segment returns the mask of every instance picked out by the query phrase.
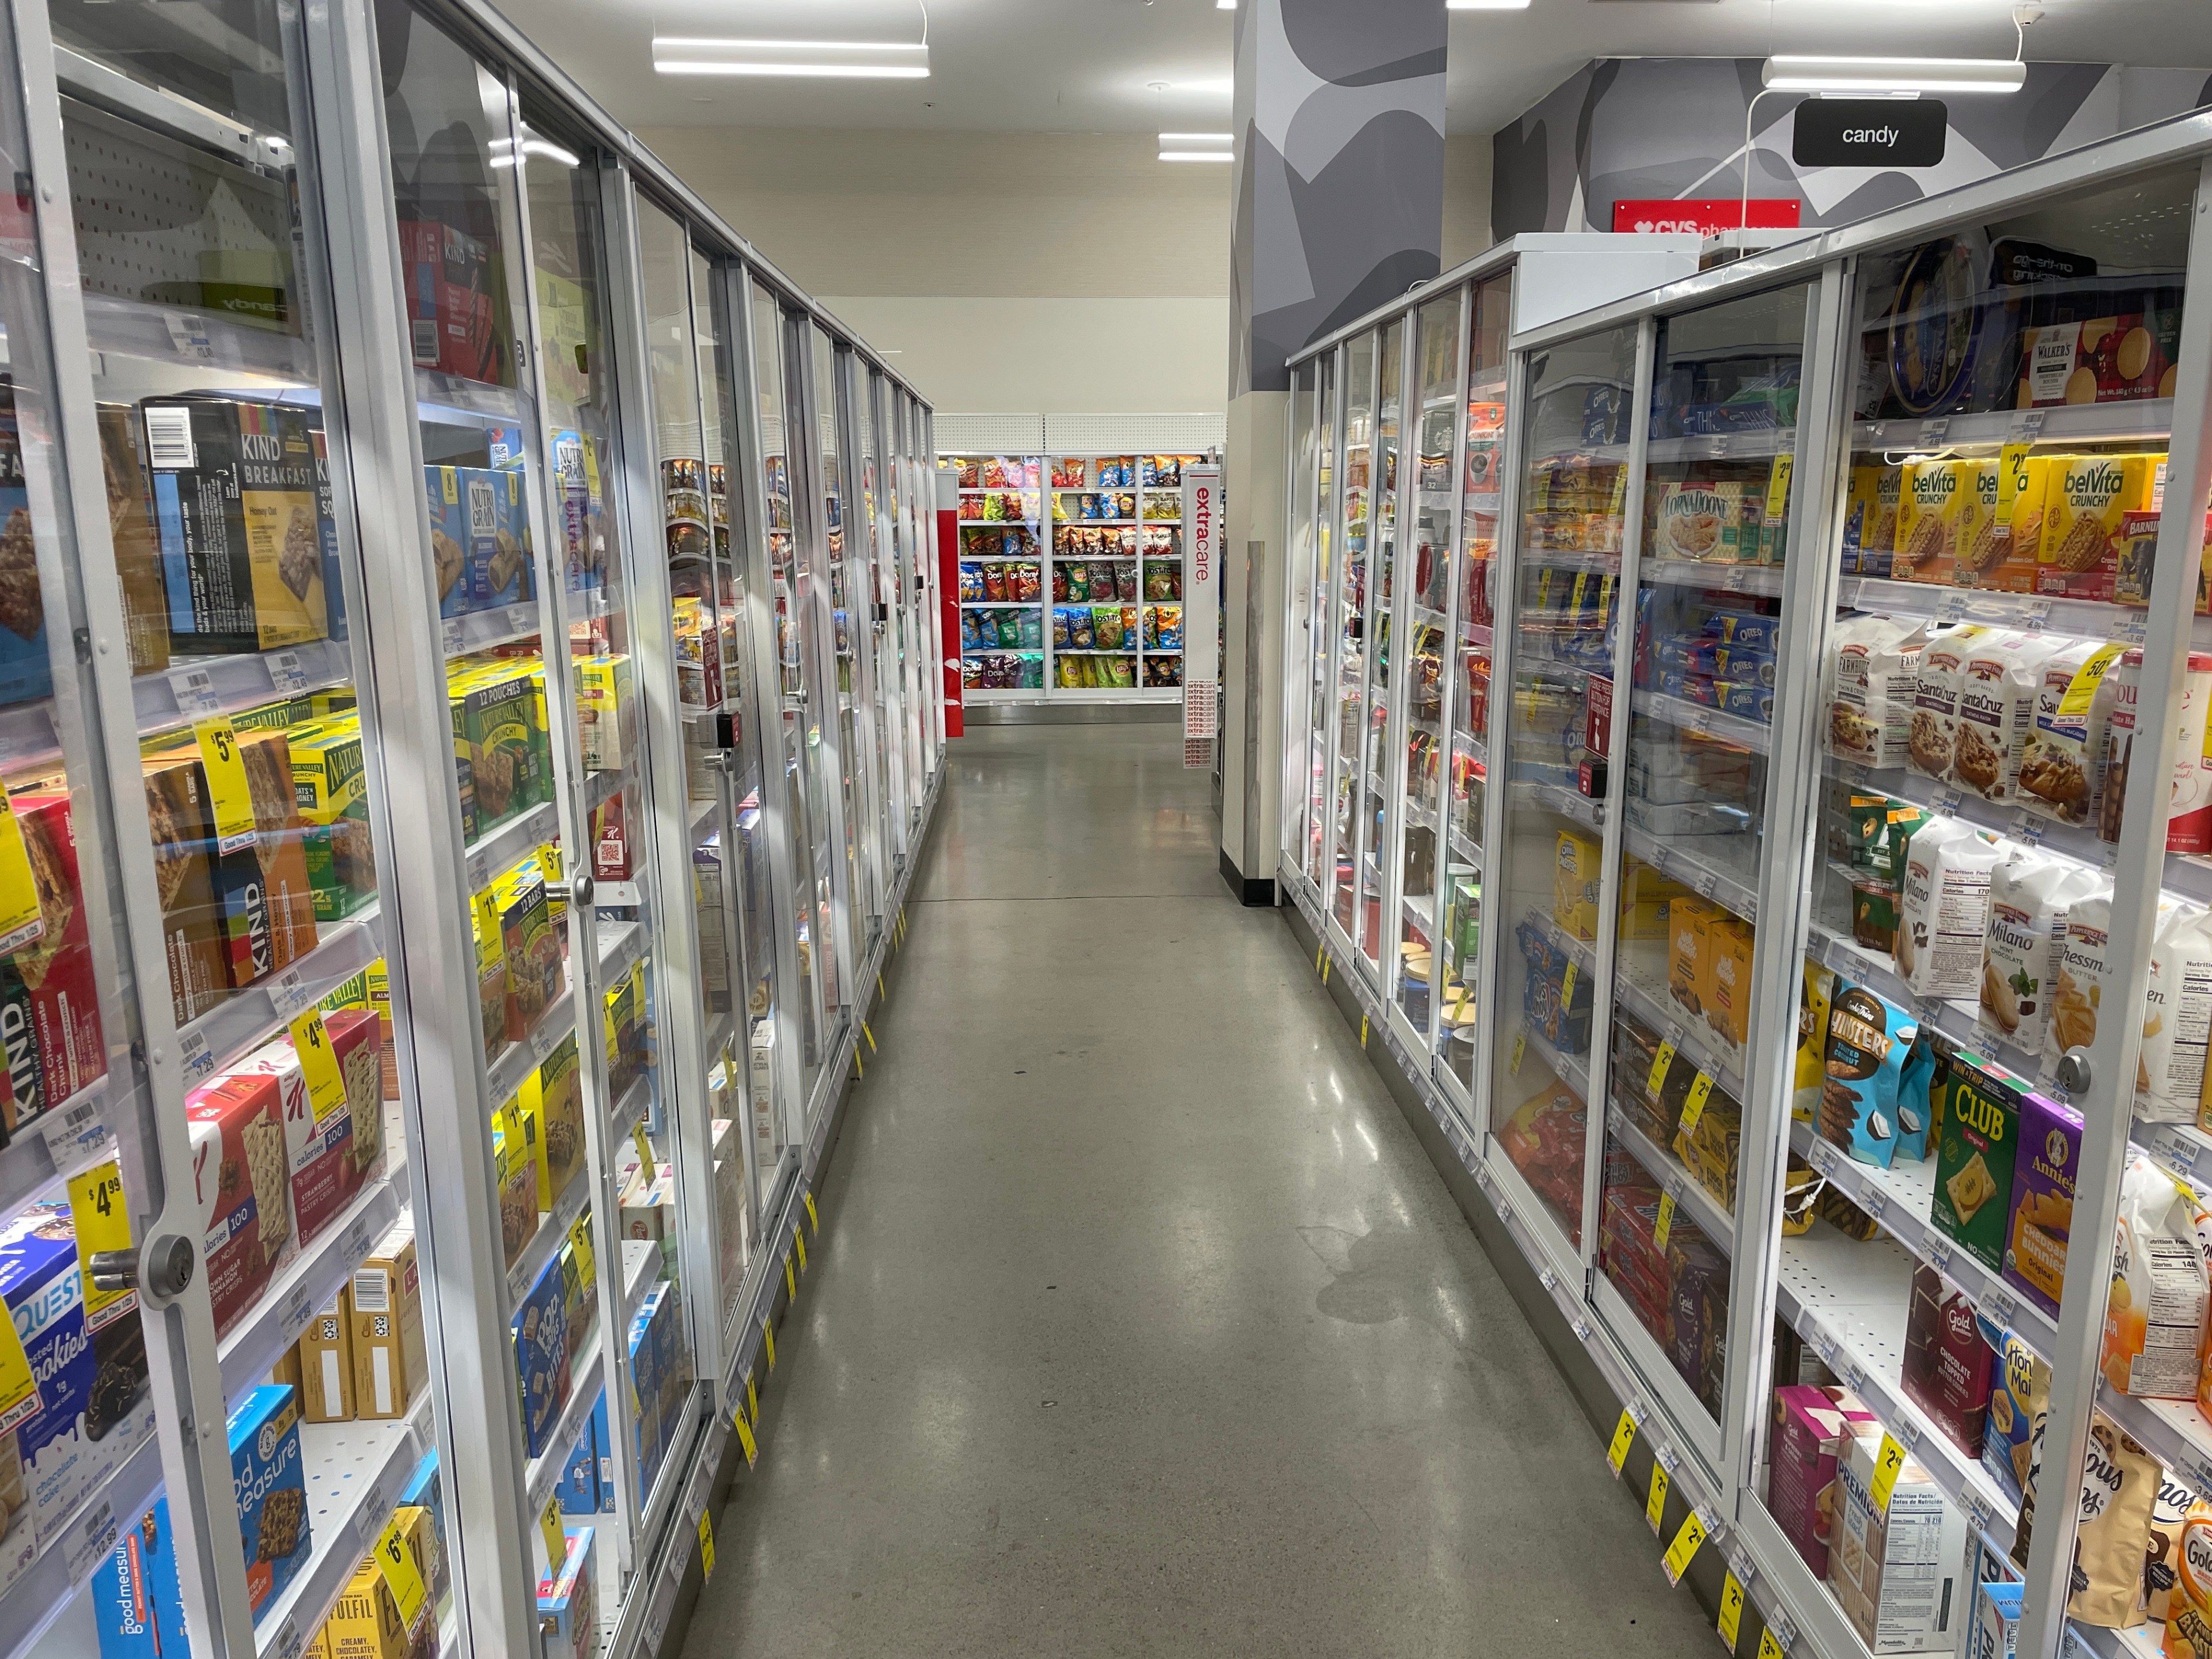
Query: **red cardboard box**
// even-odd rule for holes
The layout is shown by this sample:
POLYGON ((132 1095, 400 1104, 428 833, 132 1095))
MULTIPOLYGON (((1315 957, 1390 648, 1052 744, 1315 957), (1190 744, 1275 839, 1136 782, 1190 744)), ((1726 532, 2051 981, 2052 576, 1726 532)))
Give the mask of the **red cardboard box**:
POLYGON ((1965 1292, 1948 1285, 1932 1267, 1917 1267, 1912 1283, 1901 1378, 1902 1389, 1969 1458, 1979 1458, 1986 1423, 1996 1352, 1981 1334, 1973 1304, 1965 1292))
POLYGON ((293 1214, 302 1245, 313 1240, 338 1217, 358 1192, 366 1176, 380 1164, 382 1140, 380 1033, 377 1017, 367 1009, 351 1008, 325 1013, 325 1026, 346 1085, 344 1100, 319 1120, 313 1110, 307 1082, 291 1038, 281 1038, 249 1056, 238 1071, 272 1078, 278 1086, 281 1119, 284 1127, 293 1214))
POLYGON ((44 925, 43 937, 0 961, 0 1038, 4 1040, 10 1101, 0 1104, 11 1132, 106 1075, 106 1055, 96 985, 83 910, 70 804, 66 794, 25 794, 13 800, 36 885, 44 925))
POLYGON ((1846 1453, 1857 1425, 1875 1425, 1876 1419, 1845 1392, 1798 1385, 1776 1389, 1773 1400, 1774 1429, 1770 1446, 1768 1509, 1816 1578, 1826 1578, 1830 1545, 1841 1536, 1842 1494, 1837 1486, 1838 1457, 1846 1453))
POLYGON ((434 368, 440 367, 442 342, 438 310, 440 289, 443 279, 442 227, 434 222, 402 220, 398 225, 410 325, 412 359, 416 367, 434 368))
POLYGON ((266 1074, 238 1073, 219 1079, 187 1097, 186 1109, 204 1258, 218 1338, 227 1334, 259 1298, 292 1237, 289 1171, 278 1080, 266 1074))

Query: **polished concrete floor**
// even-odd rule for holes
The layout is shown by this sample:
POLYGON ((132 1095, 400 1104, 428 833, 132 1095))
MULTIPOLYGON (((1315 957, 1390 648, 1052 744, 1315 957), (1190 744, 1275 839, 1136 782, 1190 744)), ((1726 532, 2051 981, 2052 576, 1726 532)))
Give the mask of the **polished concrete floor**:
POLYGON ((1718 1643, 1689 1595, 1668 1592, 1637 1501, 1607 1476, 1601 1445, 1279 918, 1233 903, 1218 876, 1207 778, 1182 770, 1178 729, 1158 725, 989 728, 957 741, 901 968, 829 1176, 825 1235, 787 1328, 763 1463, 727 1511, 685 1654, 709 1656, 1476 1655, 1711 1655, 1718 1643))

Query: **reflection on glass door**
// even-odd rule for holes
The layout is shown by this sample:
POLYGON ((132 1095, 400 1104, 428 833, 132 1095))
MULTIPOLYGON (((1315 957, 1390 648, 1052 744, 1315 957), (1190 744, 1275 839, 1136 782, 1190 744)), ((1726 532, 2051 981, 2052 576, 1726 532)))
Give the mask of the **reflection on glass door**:
POLYGON ((1386 930, 1382 912, 1387 887, 1382 877, 1390 829, 1387 790, 1390 770, 1389 738, 1397 642, 1393 637, 1395 556, 1400 481, 1398 470, 1407 352, 1407 323, 1401 317, 1382 325, 1378 358, 1373 500, 1375 547, 1366 599, 1363 707, 1365 719, 1357 750, 1356 782, 1358 848, 1355 947, 1370 966, 1378 963, 1386 930))
POLYGON ((1607 788, 1603 740, 1591 747, 1592 722, 1607 720, 1624 530, 1638 331, 1630 326, 1549 347, 1528 361, 1524 408, 1510 699, 1506 713, 1504 840, 1491 863, 1492 914, 1513 933, 1498 953, 1498 1024, 1492 1063, 1492 1130, 1509 1158, 1577 1249, 1583 1235, 1591 1022, 1607 788))
POLYGON ((1344 474, 1341 514, 1344 568, 1334 596, 1331 653, 1334 663, 1334 713, 1330 726, 1333 757, 1331 915, 1349 939, 1358 924, 1358 860, 1364 821, 1372 807, 1362 774, 1366 714, 1364 697, 1376 362, 1376 337, 1369 334, 1357 337, 1346 347, 1346 418, 1343 434, 1344 474))
POLYGON ((869 414, 867 368, 849 349, 839 346, 835 362, 840 434, 852 465, 853 518, 844 545, 844 601, 840 625, 842 670, 852 681, 844 723, 851 745, 842 750, 848 771, 856 775, 853 795, 859 815, 854 838, 857 874, 852 908, 852 939, 856 952, 872 946, 880 923, 880 902, 885 862, 882 836, 887 788, 881 743, 878 642, 875 619, 877 543, 880 528, 874 429, 869 414))
POLYGON ((1329 351, 1319 360, 1314 399, 1314 572, 1309 623, 1309 751, 1299 768, 1307 800, 1303 855, 1308 878, 1324 893, 1330 878, 1328 678, 1339 586, 1343 579, 1336 554, 1340 546, 1334 489, 1340 436, 1336 389, 1341 349, 1329 351))

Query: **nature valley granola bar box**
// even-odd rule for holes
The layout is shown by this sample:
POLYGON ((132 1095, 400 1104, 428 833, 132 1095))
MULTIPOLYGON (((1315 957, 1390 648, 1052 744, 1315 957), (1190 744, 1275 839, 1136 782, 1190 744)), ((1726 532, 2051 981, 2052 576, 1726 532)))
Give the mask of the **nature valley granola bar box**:
POLYGON ((462 740, 466 744, 471 764, 478 834, 536 804, 543 796, 533 685, 526 666, 513 665, 483 672, 469 683, 461 697, 462 740))
POLYGON ((2043 521, 2037 591, 2047 596, 2106 602, 2114 600, 2127 514, 2153 508, 2165 457, 2148 453, 2067 457, 2051 481, 2043 521))
POLYGON ((293 729, 288 739, 296 803, 305 826, 302 846, 316 921, 325 924, 343 919, 375 898, 377 873, 373 840, 368 820, 368 802, 361 730, 357 719, 340 718, 321 726, 293 729))

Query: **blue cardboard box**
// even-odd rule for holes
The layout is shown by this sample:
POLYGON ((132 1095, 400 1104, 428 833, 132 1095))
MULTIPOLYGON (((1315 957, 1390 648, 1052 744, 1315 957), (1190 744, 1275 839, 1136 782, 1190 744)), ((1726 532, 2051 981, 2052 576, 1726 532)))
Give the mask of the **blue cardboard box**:
POLYGON ((450 1572, 444 1546, 445 1515, 438 1450, 434 1448, 425 1455, 410 1478, 398 1499, 398 1507, 417 1507, 427 1510, 430 1517, 430 1589, 434 1601, 441 1601, 450 1589, 450 1572))
POLYGON ((289 1383, 258 1387, 246 1395, 228 1419, 228 1434, 234 1474, 234 1489, 246 1564, 249 1599, 257 1623, 312 1556, 312 1540, 298 1425, 297 1393, 289 1383))
POLYGON ((599 1512, 602 1501, 599 1483, 599 1463, 592 1423, 587 1419, 565 1459, 562 1478, 556 1491, 563 1514, 586 1515, 599 1512))
POLYGON ((121 1532, 112 1552, 95 1566, 89 1590, 96 1624, 101 1659, 189 1659, 190 1647, 166 1498, 157 1498, 152 1510, 121 1532))
POLYGON ((650 1322, 665 1288, 658 1285, 649 1291, 632 1321, 628 1334, 632 1385, 636 1395, 633 1433, 634 1452, 640 1462, 642 1485, 649 1492, 658 1469, 660 1436, 659 1358, 650 1322))
POLYGON ((512 468, 497 467, 487 470, 465 469, 464 476, 470 499, 471 608, 499 608, 534 596, 534 586, 523 472, 512 468))
POLYGON ((597 1474, 600 1513, 613 1513, 617 1507, 612 1445, 608 1420, 606 1392, 603 1387, 594 1402, 588 1429, 597 1463, 597 1474))
POLYGON ((0 391, 0 705, 44 698, 52 692, 52 670, 12 389, 0 391))
POLYGON ((564 1528, 566 1549, 560 1570, 554 1577, 538 1581, 538 1607, 546 1659, 593 1659, 599 1650, 599 1635, 596 1607, 595 1528, 586 1524, 564 1528))
POLYGON ((573 1383, 567 1341, 565 1276, 557 1260, 547 1263, 513 1319, 513 1334, 528 1455, 534 1459, 547 1453, 550 1436, 568 1399, 573 1383))

